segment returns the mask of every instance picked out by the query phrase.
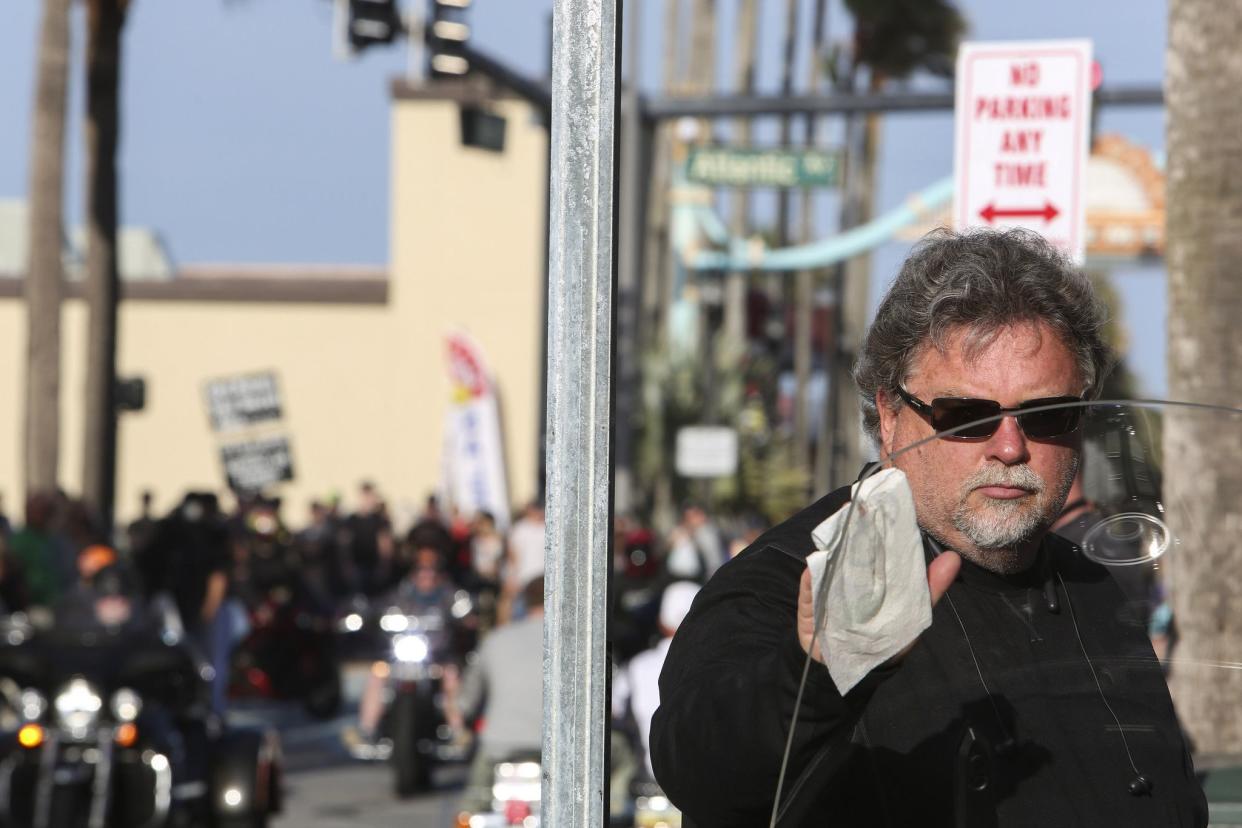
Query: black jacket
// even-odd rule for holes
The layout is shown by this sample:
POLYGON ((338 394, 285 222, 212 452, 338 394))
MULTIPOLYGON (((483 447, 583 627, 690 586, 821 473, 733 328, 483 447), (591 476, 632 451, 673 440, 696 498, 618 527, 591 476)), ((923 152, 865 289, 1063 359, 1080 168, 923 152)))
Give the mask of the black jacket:
MULTIPOLYGON (((1001 577, 964 562, 960 576, 933 611, 933 623, 899 665, 875 671, 843 698, 823 665, 811 663, 782 794, 781 826, 1087 826, 1205 826, 1207 807, 1180 732, 1163 676, 1142 626, 1126 612, 1124 598, 1105 569, 1085 559, 1072 544, 1048 535, 1038 564, 1025 576, 1001 577), (1136 796, 1129 789, 1136 775, 1126 751, 1151 788, 1136 796), (1124 744, 1110 706, 1126 735, 1124 744)), ((707 583, 674 639, 660 679, 661 704, 652 724, 652 760, 657 779, 673 801, 701 828, 767 826, 805 657, 795 630, 796 595, 814 527, 849 500, 842 488, 765 534, 707 583)))

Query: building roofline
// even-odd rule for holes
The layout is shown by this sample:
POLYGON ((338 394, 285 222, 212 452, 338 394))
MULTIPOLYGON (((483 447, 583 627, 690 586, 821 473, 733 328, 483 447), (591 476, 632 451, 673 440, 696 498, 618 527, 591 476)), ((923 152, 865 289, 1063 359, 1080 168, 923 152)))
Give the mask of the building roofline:
MULTIPOLYGON (((195 275, 194 269, 183 269, 171 280, 128 280, 121 283, 121 299, 125 301, 202 302, 284 304, 386 305, 389 301, 389 279, 386 271, 378 268, 367 274, 347 267, 333 273, 325 269, 319 274, 303 270, 300 275, 290 266, 278 266, 268 275, 260 275, 263 267, 254 267, 246 274, 238 270, 221 269, 217 275, 195 275)), ((24 294, 24 280, 20 274, 0 273, 0 299, 21 299, 24 294)), ((85 292, 81 281, 65 281, 65 299, 83 299, 85 292)))

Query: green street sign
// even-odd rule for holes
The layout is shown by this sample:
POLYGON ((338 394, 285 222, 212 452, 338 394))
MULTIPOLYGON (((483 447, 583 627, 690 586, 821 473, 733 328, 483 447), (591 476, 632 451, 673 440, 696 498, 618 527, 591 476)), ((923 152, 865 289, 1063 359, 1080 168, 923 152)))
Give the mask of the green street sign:
POLYGON ((696 147, 691 149, 687 163, 687 177, 690 182, 711 186, 801 188, 835 186, 838 182, 840 163, 839 151, 807 149, 765 149, 718 147, 696 147))

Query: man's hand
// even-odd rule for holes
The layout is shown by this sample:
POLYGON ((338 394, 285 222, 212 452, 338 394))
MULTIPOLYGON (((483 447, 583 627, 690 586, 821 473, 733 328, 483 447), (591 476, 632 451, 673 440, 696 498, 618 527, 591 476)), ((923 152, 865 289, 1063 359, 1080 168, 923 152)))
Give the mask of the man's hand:
MULTIPOLYGON (((809 652, 814 660, 823 663, 822 652, 817 645, 812 653, 811 644, 814 633, 814 606, 811 572, 807 567, 802 574, 798 598, 797 621, 799 640, 804 651, 809 652)), ((933 607, 942 597, 957 576, 961 563, 961 558, 956 552, 946 551, 934 559, 928 568, 928 581, 931 594, 931 602, 933 607)))

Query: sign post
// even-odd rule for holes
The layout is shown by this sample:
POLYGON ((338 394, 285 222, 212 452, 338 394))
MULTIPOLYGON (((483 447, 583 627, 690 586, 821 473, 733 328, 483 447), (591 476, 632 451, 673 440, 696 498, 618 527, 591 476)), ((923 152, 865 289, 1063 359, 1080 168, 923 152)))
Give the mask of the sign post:
POLYGON ((1092 45, 1088 40, 1025 42, 965 43, 959 50, 956 87, 955 189, 954 224, 959 229, 979 226, 1022 227, 1038 232, 1080 264, 1084 259, 1085 181, 1091 114, 1092 45))
POLYGON ((607 720, 606 692, 610 669, 606 647, 611 539, 612 328, 614 293, 614 139, 617 115, 620 24, 617 0, 554 0, 549 225, 547 432, 547 530, 543 682, 542 825, 546 828, 577 828, 607 824, 607 720))

